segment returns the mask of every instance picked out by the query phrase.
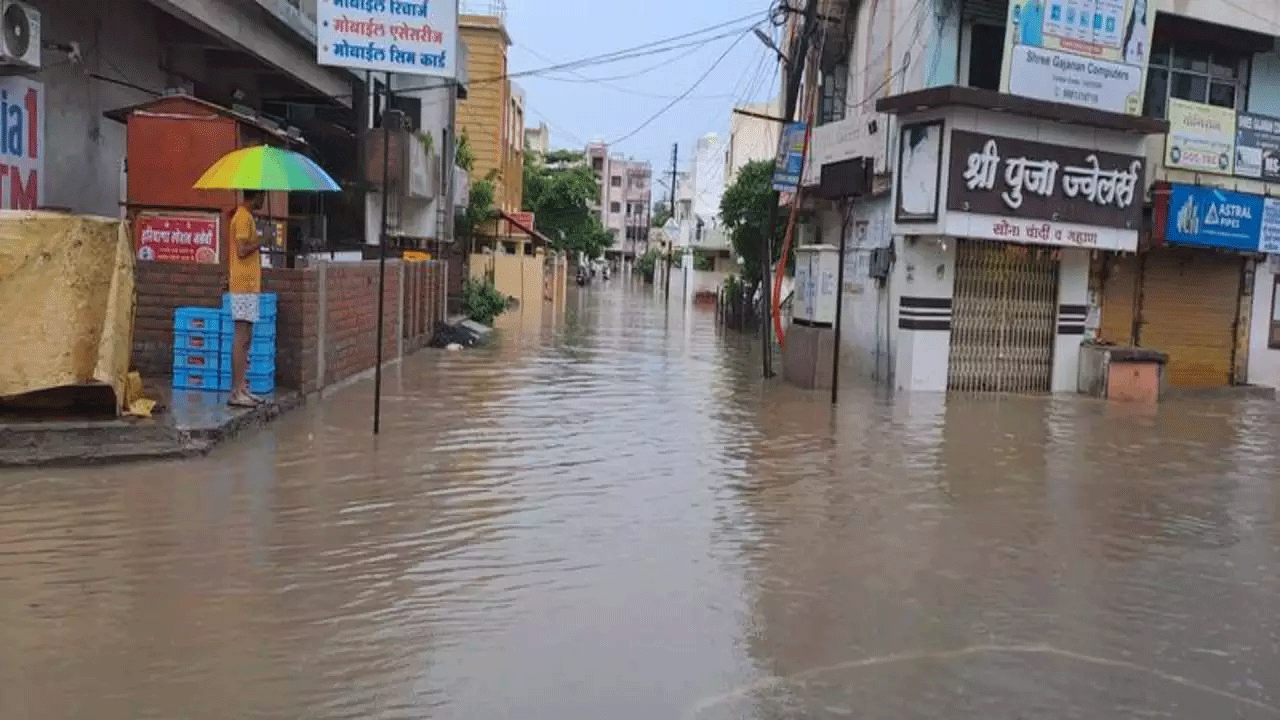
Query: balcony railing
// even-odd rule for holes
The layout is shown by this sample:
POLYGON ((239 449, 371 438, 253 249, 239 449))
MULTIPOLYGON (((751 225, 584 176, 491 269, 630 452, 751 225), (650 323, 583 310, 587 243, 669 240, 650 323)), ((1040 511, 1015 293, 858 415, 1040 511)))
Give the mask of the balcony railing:
POLYGON ((460 13, 466 15, 480 15, 496 17, 505 22, 507 13, 506 3, 505 0, 461 0, 460 5, 460 13))

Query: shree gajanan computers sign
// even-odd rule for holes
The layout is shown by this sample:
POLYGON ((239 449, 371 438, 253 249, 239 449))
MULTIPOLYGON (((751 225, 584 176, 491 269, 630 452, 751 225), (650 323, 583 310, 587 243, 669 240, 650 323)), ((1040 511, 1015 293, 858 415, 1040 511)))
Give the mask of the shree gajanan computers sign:
POLYGON ((1141 114, 1155 9, 1153 0, 1010 0, 1001 90, 1010 94, 1134 115, 1141 114))

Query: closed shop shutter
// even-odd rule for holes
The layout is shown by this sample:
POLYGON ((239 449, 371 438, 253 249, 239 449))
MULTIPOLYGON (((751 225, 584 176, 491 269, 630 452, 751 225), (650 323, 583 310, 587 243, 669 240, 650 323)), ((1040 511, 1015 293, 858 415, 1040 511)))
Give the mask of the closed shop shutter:
POLYGON ((1144 259, 1142 271, 1141 322, 1139 333, 1139 346, 1166 352, 1169 356, 1167 378, 1170 385, 1184 387, 1219 387, 1233 384, 1236 322, 1239 303, 1243 257, 1238 255, 1182 248, 1154 248, 1144 259))
POLYGON ((1009 0, 965 0, 963 4, 964 10, 964 19, 967 23, 976 21, 996 25, 1005 25, 1009 14, 1009 0))
POLYGON ((1135 304, 1137 300, 1136 287, 1138 256, 1132 253, 1110 256, 1106 262, 1106 274, 1102 287, 1101 310, 1101 322, 1099 330, 1099 340, 1121 346, 1133 345, 1133 321, 1135 304))
POLYGON ((948 389, 956 391, 1041 393, 1050 391, 1057 317, 1058 262, 1055 250, 998 242, 962 240, 957 246, 948 376, 948 389))

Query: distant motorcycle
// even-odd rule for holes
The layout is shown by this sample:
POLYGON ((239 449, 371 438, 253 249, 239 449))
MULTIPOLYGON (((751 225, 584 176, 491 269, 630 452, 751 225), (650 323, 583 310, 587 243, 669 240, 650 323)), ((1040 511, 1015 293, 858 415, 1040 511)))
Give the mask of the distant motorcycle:
POLYGON ((576 281, 579 286, 584 286, 588 284, 590 280, 589 276, 583 268, 579 268, 576 275, 576 281))

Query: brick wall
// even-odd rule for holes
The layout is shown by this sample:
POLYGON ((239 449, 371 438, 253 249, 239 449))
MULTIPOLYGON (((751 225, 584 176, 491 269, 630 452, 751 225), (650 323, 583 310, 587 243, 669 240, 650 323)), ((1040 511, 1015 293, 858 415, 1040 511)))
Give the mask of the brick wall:
MULTIPOLYGON (((298 269, 264 269, 263 291, 278 293, 277 348, 277 386, 310 393, 364 372, 375 365, 378 263, 334 263, 298 269)), ((219 307, 226 284, 225 270, 213 266, 139 262, 137 266, 137 306, 132 363, 148 380, 169 378, 172 368, 173 309, 183 306, 219 307)), ((440 299, 445 276, 443 263, 406 263, 403 272, 405 292, 401 293, 401 261, 388 261, 386 274, 383 358, 389 361, 425 346, 437 322, 445 318, 440 299)))
POLYGON ((277 346, 277 386, 311 393, 320 389, 317 373, 317 346, 319 339, 319 271, 315 268, 299 269, 264 269, 263 291, 278 293, 277 346))
MULTIPOLYGON (((343 380, 375 366, 376 355, 378 262, 334 264, 327 266, 325 275, 326 289, 325 376, 322 384, 326 386, 343 380)), ((400 299, 400 261, 387 262, 386 275, 383 357, 387 360, 397 357, 400 299)))
POLYGON ((153 378, 167 378, 171 375, 173 352, 173 316, 175 308, 187 306, 220 307, 222 294, 226 286, 226 274, 222 267, 210 265, 191 265, 138 261, 135 268, 137 303, 135 317, 132 364, 149 382, 153 378))

